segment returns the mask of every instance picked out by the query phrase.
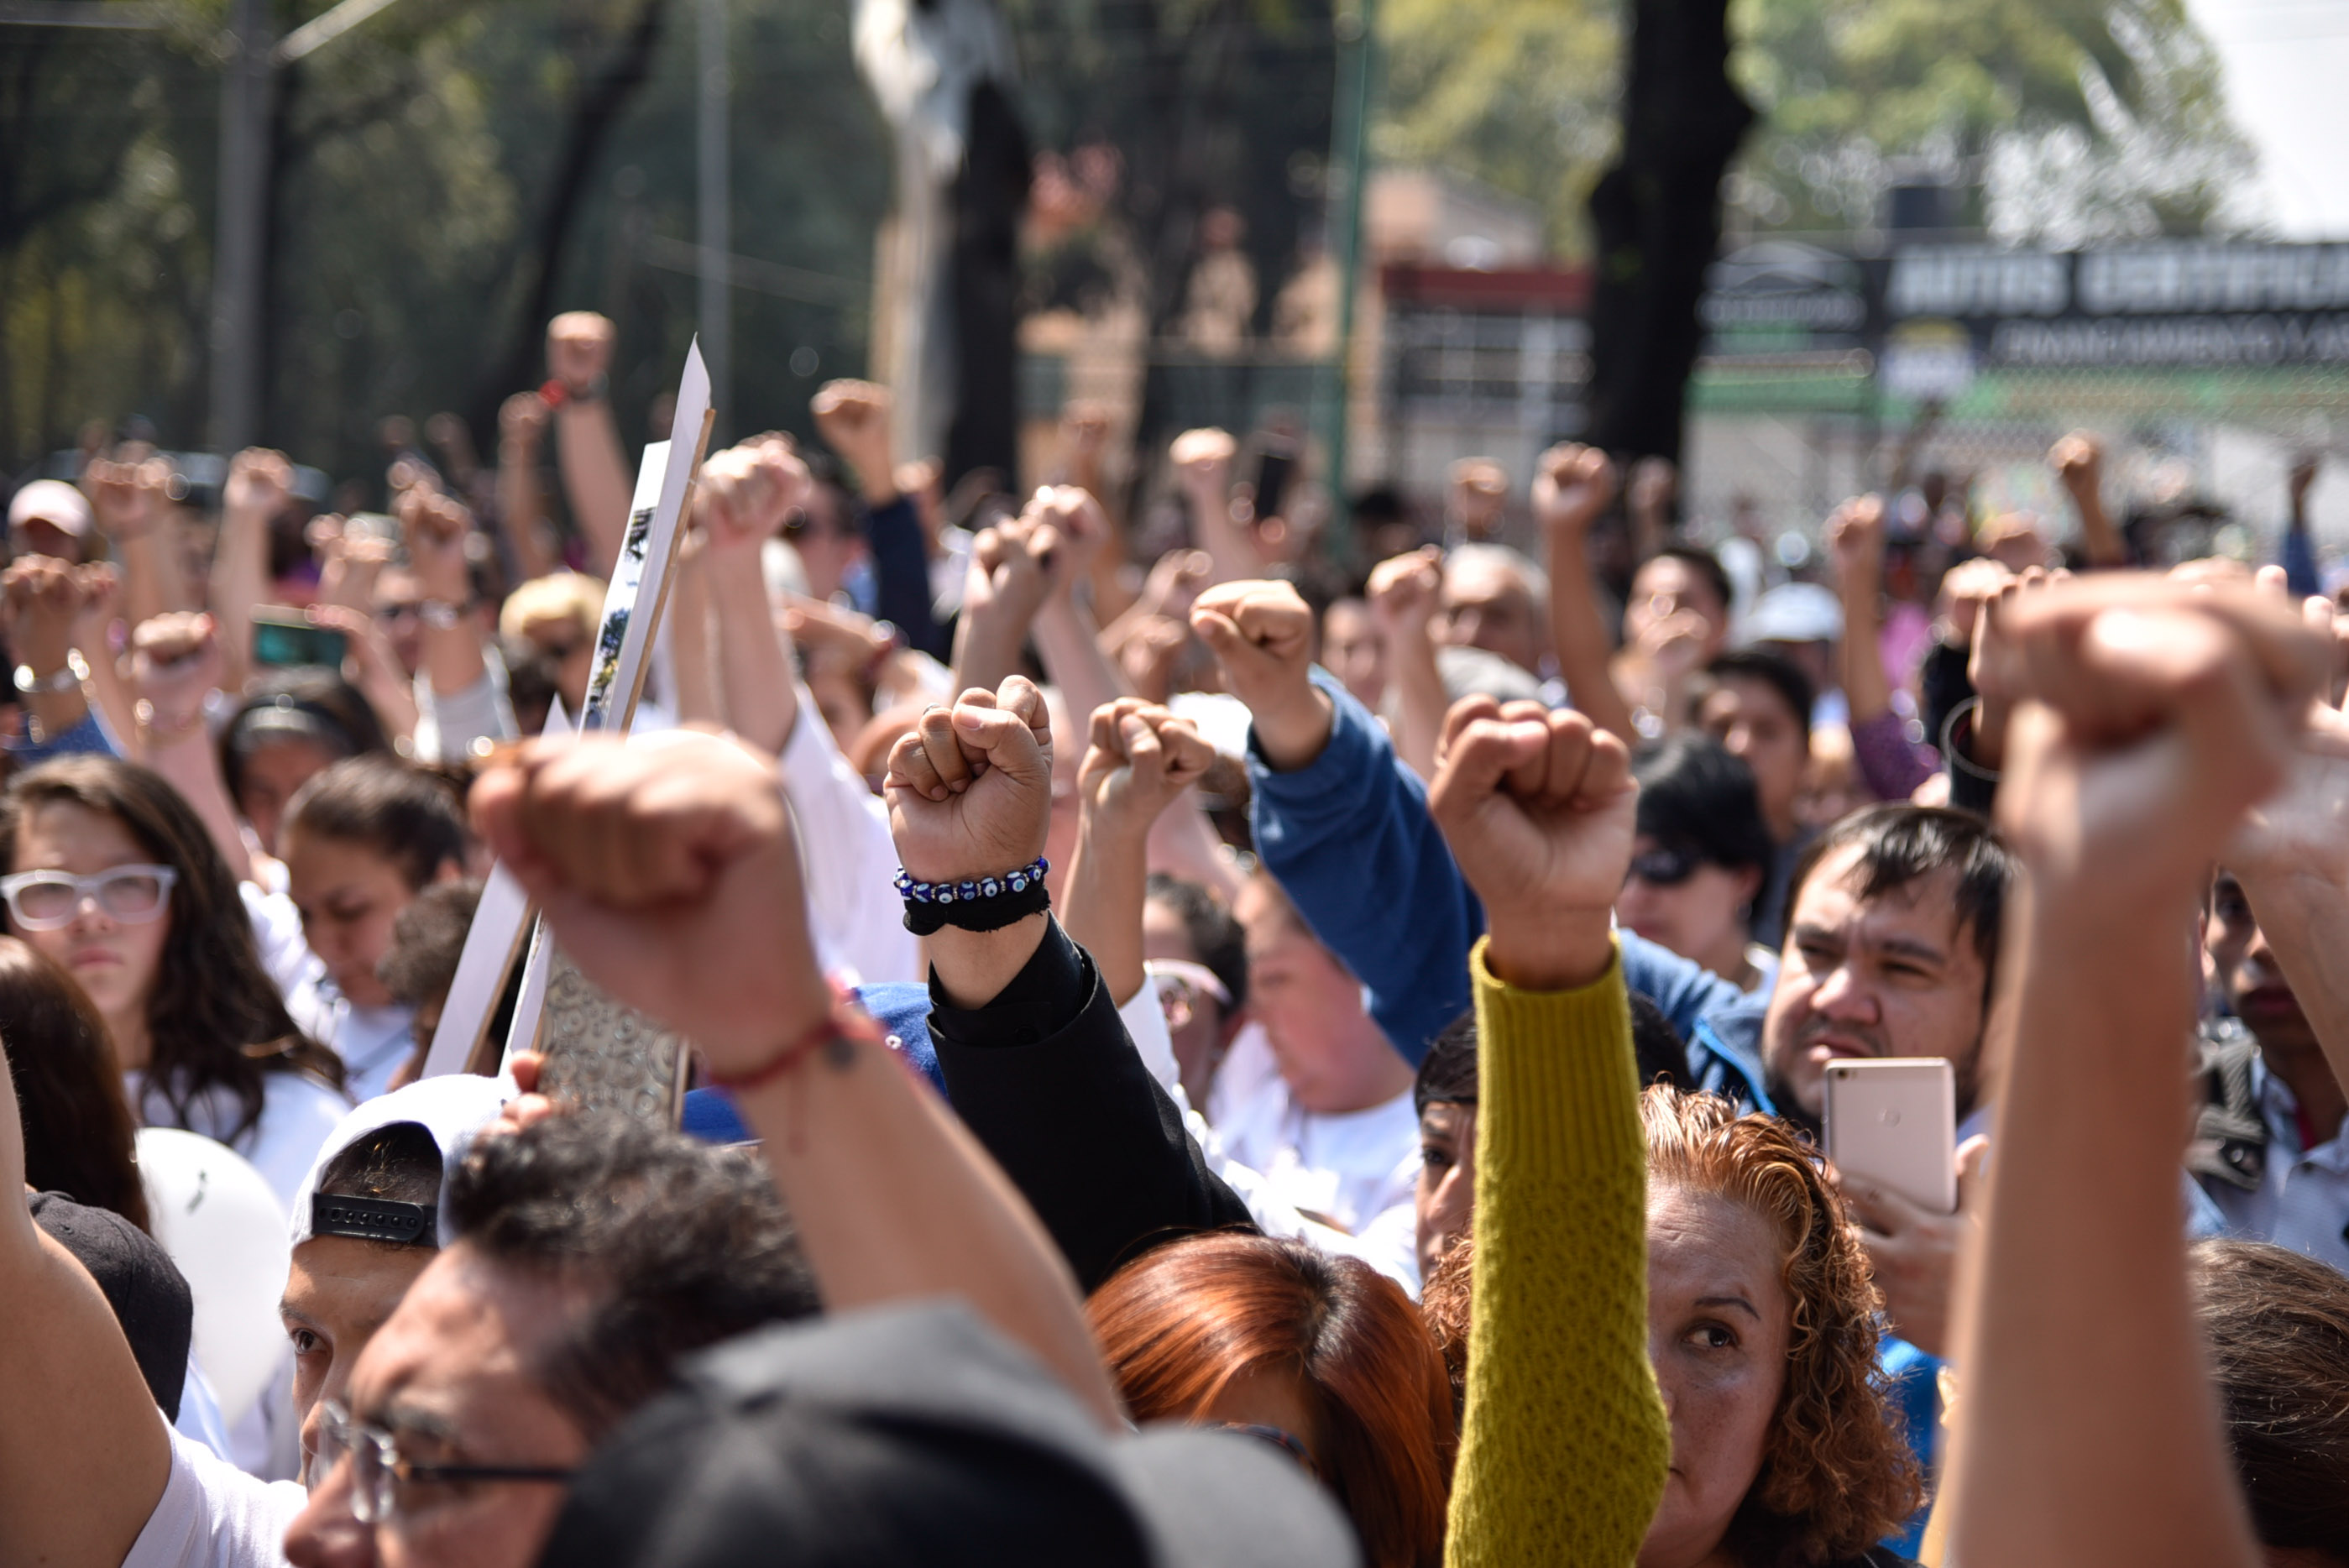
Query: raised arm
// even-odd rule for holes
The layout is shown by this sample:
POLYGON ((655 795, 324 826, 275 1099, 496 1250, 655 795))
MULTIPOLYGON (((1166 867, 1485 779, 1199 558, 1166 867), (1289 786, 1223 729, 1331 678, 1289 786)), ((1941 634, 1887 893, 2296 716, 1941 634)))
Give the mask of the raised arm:
POLYGON ((554 413, 560 473, 572 517, 587 545, 593 573, 609 577, 625 532, 633 484, 608 395, 608 373, 616 331, 609 319, 592 312, 571 312, 556 316, 549 325, 547 356, 550 377, 563 391, 554 413))
POLYGON ((1588 532, 1615 494, 1615 467, 1605 453, 1590 448, 1562 444, 1547 450, 1539 458, 1532 494, 1533 511, 1542 529, 1548 558, 1551 628, 1561 676, 1575 707, 1630 745, 1638 741, 1630 707, 1615 684, 1609 663, 1612 649, 1598 608, 1598 586, 1588 559, 1588 532))
POLYGON ((509 550, 518 582, 544 575, 560 569, 561 562, 551 529, 545 520, 539 465, 553 412, 536 390, 513 394, 501 406, 496 480, 498 522, 509 550))
POLYGON ((26 1200, 25 1151, 18 1104, 6 1061, 0 1057, 0 1518, 5 1518, 8 1562, 76 1568, 114 1568, 125 1559, 163 1492, 171 1462, 167 1430, 111 1307, 81 1264, 35 1223, 26 1200))
MULTIPOLYGON (((808 938, 793 831, 772 764, 730 741, 688 733, 650 748, 601 738, 527 744, 475 785, 474 813, 488 843, 537 899, 567 952, 611 995, 686 1034, 765 1142, 766 1159, 827 1305, 835 1310, 945 1293, 962 1296, 997 1328, 1040 1357, 1110 1426, 1119 1406, 1088 1334, 1071 1273, 1025 1202, 966 1130, 895 1062, 868 1022, 840 1019, 808 938)), ((1009 708, 957 717, 928 739, 990 766, 963 795, 922 790, 922 804, 958 821, 977 800, 1009 789, 1049 792, 1041 703, 1030 686, 1009 708)), ((955 1005, 982 1006, 1034 955, 1048 918, 1040 913, 999 933, 964 934, 935 949, 955 1005)), ((1030 860, 1042 846, 1042 813, 1014 841, 935 836, 985 858, 1030 860)), ((926 861, 906 841, 908 869, 931 879, 964 873, 971 861, 926 861)))
MULTIPOLYGON (((153 457, 137 463, 98 463, 90 468, 91 511, 98 527, 112 543, 122 574, 125 614, 135 622, 163 612, 196 608, 181 554, 176 511, 168 491, 173 472, 167 459, 153 457)), ((291 472, 281 454, 266 453, 287 480, 291 472)))
POLYGON ((1385 640, 1395 708, 1394 737, 1397 755, 1423 779, 1433 779, 1448 703, 1437 660, 1432 624, 1440 607, 1444 570, 1442 551, 1431 546, 1381 562, 1371 573, 1365 591, 1371 618, 1385 640))
POLYGON ((808 470, 786 438, 769 435, 719 453, 706 462, 695 500, 696 519, 705 539, 702 572, 716 615, 720 686, 726 720, 735 732, 771 754, 782 755, 799 716, 796 677, 768 592, 760 557, 764 544, 779 531, 787 515, 804 501, 810 484, 808 470))
POLYGON ((1169 452, 1178 484, 1190 508, 1195 543, 1214 560, 1213 583, 1259 577, 1267 564, 1248 531, 1233 516, 1231 494, 1237 444, 1228 433, 1213 428, 1185 431, 1174 442, 1169 452))
POLYGON ((1470 1004, 1464 960, 1483 924, 1482 913, 1426 811, 1424 784, 1401 762, 1374 718, 1331 678, 1312 669, 1307 658, 1311 612, 1288 583, 1255 582, 1222 584, 1199 597, 1193 624, 1222 662, 1228 687, 1251 709, 1251 813, 1258 852, 1319 939, 1345 962, 1370 993, 1372 1015, 1404 1058, 1417 1063, 1433 1037, 1470 1004))
POLYGON ((2072 500, 2082 527, 2082 555, 2088 566, 2106 569, 2124 567, 2128 563, 2127 545, 2105 508, 2102 491, 2103 444, 2093 435, 2075 431, 2060 439, 2050 451, 2049 461, 2072 500))
POLYGON ((137 692, 141 759, 171 784, 193 809, 238 881, 252 880, 250 857, 205 717, 205 700, 222 680, 224 665, 214 622, 210 615, 177 613, 139 624, 131 634, 132 680, 137 692))
MULTIPOLYGON (((268 563, 270 523, 291 498, 292 467, 281 452, 251 448, 233 456, 222 492, 222 507, 211 575, 211 603, 226 663, 225 676, 233 689, 241 689, 251 666, 252 611, 270 599, 268 563)), ((123 611, 133 625, 158 612, 154 608, 142 608, 126 593, 123 611)))
MULTIPOLYGON (((2221 863, 2240 884, 2337 1081, 2349 1088, 2349 950, 2342 939, 2349 931, 2349 717, 2327 695, 2311 707, 2282 789, 2249 813, 2224 853, 2221 863)), ((2306 600, 2302 612, 2313 631, 2331 640, 2348 628, 2336 626, 2333 608, 2327 599, 2306 600)))
POLYGON ((1134 697, 1123 697, 1092 710, 1090 743, 1079 773, 1080 826, 1066 882, 1064 920, 1070 936, 1092 954, 1115 1006, 1124 1007, 1145 984, 1143 945, 1149 834, 1153 824, 1214 762, 1214 752, 1189 722, 1134 697))
POLYGON ((974 538, 961 613, 957 627, 952 669, 956 689, 994 689, 1017 670, 1036 617, 1051 591, 1055 552, 1061 548, 1057 531, 1048 523, 1023 513, 1023 517, 981 531, 974 538))
POLYGON ((1670 1428, 1647 1360, 1645 1155, 1625 988, 1610 931, 1610 908, 1630 861, 1637 792, 1623 744, 1580 715, 1479 696, 1453 708, 1429 807, 1490 915, 1492 931, 1475 956, 1480 1096, 1476 1138, 1475 1236, 1466 1421, 1452 1498, 1445 1563, 1630 1563, 1662 1494, 1671 1451, 1670 1428))
POLYGON ((2190 1305, 2178 1197, 2179 1155, 2190 1111, 2182 1057, 2196 1017, 2198 970, 2187 934, 2206 875, 2245 811, 2282 780, 2306 704, 2330 669, 2330 649, 2281 603, 2241 589, 2197 590, 2144 577, 2112 574, 2020 598, 2008 612, 2001 686, 2018 696, 1998 813, 2028 869, 2007 918, 1996 1025, 2012 1035, 1990 1172, 1985 1233, 1960 1288, 1961 1387, 1954 1453, 1952 1560, 2021 1568, 2092 1562, 2241 1566, 2261 1562, 2231 1466, 2190 1305))
POLYGON ((1879 649, 1880 603, 1883 588, 1885 510, 1880 497, 1869 495, 1845 501, 1827 521, 1826 533, 1844 614, 1844 632, 1840 646, 1840 674, 1853 728, 1890 710, 1890 684, 1886 676, 1879 649))
POLYGON ((410 563, 424 591, 421 667, 436 697, 446 698, 466 692, 487 678, 481 621, 471 612, 471 583, 464 548, 472 529, 472 516, 460 501, 421 485, 410 487, 399 499, 398 516, 410 563))
MULTIPOLYGON (((1097 965, 1042 913, 988 932, 947 925, 930 935, 933 1039, 954 1109, 1021 1190, 1088 1292, 1142 1247, 1185 1232, 1246 1222, 1247 1209, 1214 1174, 1132 1042, 1097 965)), ((1040 692, 1016 676, 997 694, 968 691, 952 708, 933 707, 893 751, 886 790, 899 855, 909 873, 925 881, 973 880, 1026 866, 1040 850, 1050 812, 1050 735, 1040 692)), ((1139 947, 1139 891, 1133 921, 1139 947)))

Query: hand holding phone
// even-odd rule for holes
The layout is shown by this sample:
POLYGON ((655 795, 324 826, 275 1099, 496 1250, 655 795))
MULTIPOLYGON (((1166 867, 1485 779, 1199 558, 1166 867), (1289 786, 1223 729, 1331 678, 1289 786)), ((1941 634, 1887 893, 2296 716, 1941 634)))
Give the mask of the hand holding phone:
POLYGON ((258 665, 275 667, 316 665, 339 671, 348 650, 348 638, 343 631, 312 623, 299 612, 280 607, 257 607, 251 613, 254 662, 258 665))
POLYGON ((1951 1214, 1958 1208, 1952 1065, 1941 1057, 1834 1060, 1825 1073, 1825 1127, 1827 1155, 1847 1181, 1858 1181, 1884 1187, 1934 1214, 1951 1214))

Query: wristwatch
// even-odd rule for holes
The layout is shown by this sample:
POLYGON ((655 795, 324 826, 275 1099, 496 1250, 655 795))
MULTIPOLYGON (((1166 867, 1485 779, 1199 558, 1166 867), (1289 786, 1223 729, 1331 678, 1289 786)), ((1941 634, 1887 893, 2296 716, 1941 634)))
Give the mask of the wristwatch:
POLYGON ((88 678, 88 666, 78 650, 67 650, 67 664, 47 676, 36 675, 30 665, 19 664, 14 669, 14 683, 17 692, 29 696, 60 693, 72 688, 88 678))
POLYGON ((446 631, 457 628, 460 624, 464 611, 463 607, 447 601, 436 600, 424 600, 418 607, 424 624, 430 628, 446 631))

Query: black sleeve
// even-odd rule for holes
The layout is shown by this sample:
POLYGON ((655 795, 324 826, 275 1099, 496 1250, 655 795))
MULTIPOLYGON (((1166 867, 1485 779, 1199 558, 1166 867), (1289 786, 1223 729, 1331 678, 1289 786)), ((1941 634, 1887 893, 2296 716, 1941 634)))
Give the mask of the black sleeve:
POLYGON ((1970 649, 1936 640, 1929 650, 1920 666, 1921 717, 1928 737, 1942 737, 1951 711, 1974 695, 1968 673, 1970 649))
POLYGON ((952 653, 933 616, 927 552, 912 498, 902 495, 871 512, 867 521, 867 534, 874 564, 878 617, 892 622, 913 647, 944 660, 952 653))
POLYGON ((1205 1230, 1253 1227, 1243 1202, 1209 1169, 1204 1152, 1189 1137, 1174 1104, 1144 1067, 1091 958, 1052 919, 1034 958, 993 1003, 974 1011, 946 1006, 933 982, 932 1038, 952 1107, 1035 1209, 1088 1295, 1126 1261, 1161 1242, 1205 1230))

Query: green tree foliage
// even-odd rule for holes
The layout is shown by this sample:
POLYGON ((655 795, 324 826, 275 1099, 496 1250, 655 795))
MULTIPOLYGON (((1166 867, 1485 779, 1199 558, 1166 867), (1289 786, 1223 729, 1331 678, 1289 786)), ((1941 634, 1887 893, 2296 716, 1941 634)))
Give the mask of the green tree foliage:
MULTIPOLYGON (((695 322, 695 7, 685 0, 510 0, 492 8, 443 0, 407 0, 279 74, 269 253, 264 439, 337 474, 378 477, 377 421, 456 409, 487 444, 500 397, 536 380, 543 323, 529 307, 604 309, 623 326, 612 391, 625 434, 641 436, 649 401, 672 380, 695 322), (635 41, 648 41, 641 74, 612 97, 610 123, 582 142, 583 111, 635 41), (554 222, 568 151, 585 146, 566 220, 554 222)), ((211 44, 224 14, 218 0, 166 0, 183 8, 162 33, 0 28, 0 458, 13 472, 70 441, 83 422, 147 418, 168 447, 202 442, 220 79, 211 44)), ((733 253, 768 265, 743 268, 734 302, 734 429, 807 426, 806 401, 822 377, 863 368, 873 230, 888 201, 886 138, 849 60, 846 0, 732 0, 733 253)), ((283 31, 326 9, 326 0, 301 0, 274 17, 283 31)))
MULTIPOLYGON (((1840 230, 1877 222, 1884 191, 1898 173, 1924 172, 1982 192, 1952 218, 2013 237, 2074 241, 2112 234, 2191 230, 2228 218, 2223 195, 2240 184, 2250 156, 2226 120, 2218 64, 2178 0, 1734 0, 1733 75, 1762 115, 1728 188, 1735 218, 1749 229, 1840 230)), ((1378 19, 1389 62, 1378 145, 1386 157, 1452 168, 1542 203, 1562 254, 1586 250, 1581 201, 1612 151, 1620 78, 1619 7, 1591 0, 1383 0, 1378 19)))
POLYGON ((1446 167, 1539 204, 1547 215, 1550 242, 1560 253, 1578 253, 1588 242, 1581 211, 1589 189, 1617 145, 1616 105, 1622 41, 1618 6, 1591 0, 1379 0, 1377 24, 1384 51, 1385 78, 1373 148, 1382 160, 1446 167))

